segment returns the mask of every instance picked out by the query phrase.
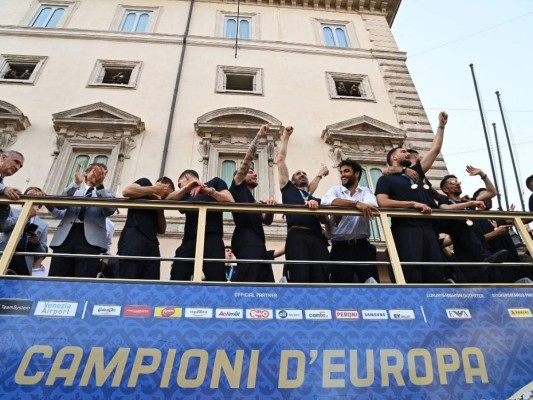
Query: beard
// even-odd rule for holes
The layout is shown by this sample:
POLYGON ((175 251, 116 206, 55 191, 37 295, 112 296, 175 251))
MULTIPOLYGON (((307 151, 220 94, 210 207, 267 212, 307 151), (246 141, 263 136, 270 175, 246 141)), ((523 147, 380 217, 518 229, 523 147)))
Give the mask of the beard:
POLYGON ((410 160, 404 159, 406 160, 399 161, 400 166, 405 167, 410 167, 412 165, 410 160))
POLYGON ((247 182, 247 186, 252 189, 256 188, 258 185, 258 183, 256 182, 247 182))
POLYGON ((350 187, 354 185, 356 178, 355 180, 355 176, 348 177, 345 183, 342 183, 342 186, 349 189, 350 187))

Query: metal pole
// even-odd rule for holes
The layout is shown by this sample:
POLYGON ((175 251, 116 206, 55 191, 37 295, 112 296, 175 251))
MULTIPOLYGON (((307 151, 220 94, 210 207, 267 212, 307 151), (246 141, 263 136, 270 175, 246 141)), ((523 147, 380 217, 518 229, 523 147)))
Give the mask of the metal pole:
POLYGON ((500 171, 502 182, 502 186, 505 202, 506 210, 510 209, 509 208, 509 203, 506 185, 503 168, 503 163, 500 148, 497 132, 496 125, 495 123, 492 123, 495 138, 497 154, 498 156, 500 171))
POLYGON ((515 160, 514 155, 513 147, 511 145, 510 136, 507 127, 506 120, 504 115, 499 91, 495 92, 497 98, 502 119, 504 129, 511 158, 513 169, 519 195, 522 208, 523 211, 526 211, 525 204, 522 191, 518 173, 515 160))
POLYGON ((237 7, 237 11, 236 28, 236 32, 235 51, 235 58, 237 58, 238 51, 238 47, 239 29, 240 9, 240 0, 238 0, 237 7))
POLYGON ((484 133, 488 152, 491 168, 492 174, 494 178, 494 183, 497 193, 498 209, 502 211, 501 199, 501 195, 499 189, 498 181, 494 164, 494 162, 491 151, 491 147, 485 120, 484 112, 482 106, 475 75, 474 70, 473 64, 469 64, 471 71, 475 89, 477 98, 478 105, 480 112, 481 119, 484 133))

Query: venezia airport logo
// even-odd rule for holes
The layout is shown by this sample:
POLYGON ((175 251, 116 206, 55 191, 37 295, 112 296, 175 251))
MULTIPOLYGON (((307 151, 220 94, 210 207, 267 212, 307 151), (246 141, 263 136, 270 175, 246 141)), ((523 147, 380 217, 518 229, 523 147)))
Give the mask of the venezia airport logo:
POLYGON ((303 318, 303 314, 302 310, 292 309, 279 309, 281 310, 276 310, 276 319, 287 320, 302 320, 303 318))
POLYGON ((335 310, 335 318, 339 320, 355 320, 359 319, 359 311, 357 310, 335 310))
POLYGON ((319 310, 305 310, 305 316, 307 320, 330 320, 332 319, 332 315, 331 310, 321 310, 317 309, 319 310))
POLYGON ((362 310, 362 315, 363 319, 368 320, 387 320, 388 318, 387 312, 386 310, 378 309, 372 309, 368 310, 362 310))
POLYGON ((246 311, 246 315, 247 319, 259 319, 263 320, 268 319, 273 319, 273 313, 271 309, 247 309, 246 311))
POLYGON ((451 319, 471 319, 471 314, 469 310, 470 309, 446 309, 446 313, 448 318, 451 319))
POLYGON ((211 308, 202 308, 194 307, 192 308, 186 308, 185 311, 185 318, 212 318, 213 316, 213 309, 211 308))
POLYGON ((232 308, 217 308, 215 311, 215 315, 217 319, 243 319, 243 311, 242 309, 232 308))
POLYGON ((0 315, 7 316, 12 316, 29 315, 31 311, 33 305, 33 301, 24 299, 0 299, 0 315))
POLYGON ((389 310, 389 315, 390 319, 395 320, 411 320, 415 319, 415 315, 413 310, 409 309, 398 309, 394 310, 389 310))
POLYGON ((508 309, 508 310, 510 317, 517 318, 528 318, 532 317, 532 313, 530 309, 528 308, 510 308, 512 309, 508 309))
POLYGON ((36 306, 34 314, 35 316, 48 317, 58 317, 62 318, 69 317, 75 317, 78 305, 78 302, 61 301, 39 301, 36 306))
POLYGON ((120 316, 122 307, 117 305, 94 305, 93 307, 92 316, 113 317, 120 316))

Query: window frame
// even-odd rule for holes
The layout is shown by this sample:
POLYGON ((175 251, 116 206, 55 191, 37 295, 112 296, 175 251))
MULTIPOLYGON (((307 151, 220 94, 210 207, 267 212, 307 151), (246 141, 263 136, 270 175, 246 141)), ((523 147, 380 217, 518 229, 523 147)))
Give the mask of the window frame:
POLYGON ((23 55, 1 54, 0 57, 0 83, 23 84, 29 84, 33 85, 36 81, 42 70, 47 60, 48 56, 33 56, 23 55), (35 63, 35 65, 31 75, 29 79, 4 79, 3 76, 7 71, 11 64, 16 64, 14 63, 23 64, 31 64, 35 63))
POLYGON ((346 25, 342 24, 331 24, 321 23, 321 27, 323 42, 324 40, 324 45, 330 47, 347 48, 351 47, 349 38, 346 25), (326 39, 325 32, 326 27, 327 28, 331 29, 333 33, 333 37, 334 45, 328 44, 326 39), (344 34, 344 38, 346 41, 346 46, 340 45, 336 30, 340 28, 344 34))
POLYGON ((337 99, 361 101, 369 101, 376 102, 374 94, 371 87, 370 80, 368 75, 331 72, 326 72, 326 77, 330 99, 337 99), (345 82, 358 83, 361 95, 360 97, 345 95, 339 95, 337 92, 337 86, 335 81, 341 81, 345 82))
POLYGON ((334 49, 344 51, 348 49, 360 48, 360 44, 357 37, 355 25, 354 25, 353 21, 347 20, 338 20, 317 18, 313 18, 312 20, 314 28, 316 40, 317 44, 318 44, 332 50, 334 49), (346 39, 348 43, 348 47, 334 46, 328 45, 326 42, 323 30, 324 26, 329 26, 342 27, 346 36, 346 39))
POLYGON ((110 26, 110 30, 118 32, 125 34, 145 34, 154 33, 156 30, 159 18, 159 15, 161 7, 150 7, 133 5, 129 5, 119 4, 116 10, 110 26), (122 31, 121 28, 128 12, 137 12, 141 13, 146 12, 150 12, 151 14, 150 19, 144 32, 130 32, 122 31))
POLYGON ((113 88, 132 89, 136 89, 139 81, 143 63, 142 61, 112 60, 96 60, 95 65, 87 83, 87 87, 100 87, 113 88), (116 69, 131 70, 130 78, 127 84, 103 83, 102 81, 105 74, 105 69, 116 69))
POLYGON ((79 1, 57 0, 34 0, 31 7, 21 21, 21 25, 36 29, 58 29, 66 27, 74 11, 79 5, 79 1), (65 11, 55 27, 35 27, 33 26, 41 10, 46 6, 61 8, 59 7, 64 7, 65 11))
POLYGON ((264 88, 263 85, 263 68, 248 67, 228 66, 217 65, 217 69, 215 93, 222 93, 246 94, 251 95, 263 95, 264 88), (227 81, 227 75, 246 75, 253 76, 253 90, 249 91, 245 90, 226 89, 227 81))
MULTIPOLYGON (((228 20, 232 20, 235 19, 235 21, 239 20, 239 26, 241 21, 248 21, 249 25, 249 28, 248 37, 240 37, 239 35, 239 40, 249 40, 253 38, 252 28, 253 24, 252 17, 248 16, 226 15, 225 14, 224 19, 223 36, 227 39, 235 39, 235 37, 233 36, 227 36, 226 33, 228 20)), ((239 28, 239 33, 242 32, 239 28)))
MULTIPOLYGON (((225 34, 226 28, 226 20, 229 18, 237 18, 235 11, 218 10, 217 12, 214 36, 229 40, 235 41, 235 37, 228 38, 225 34)), ((251 40, 260 39, 260 18, 258 13, 241 12, 239 15, 239 20, 248 19, 250 22, 250 38, 239 38, 239 40, 251 40)))

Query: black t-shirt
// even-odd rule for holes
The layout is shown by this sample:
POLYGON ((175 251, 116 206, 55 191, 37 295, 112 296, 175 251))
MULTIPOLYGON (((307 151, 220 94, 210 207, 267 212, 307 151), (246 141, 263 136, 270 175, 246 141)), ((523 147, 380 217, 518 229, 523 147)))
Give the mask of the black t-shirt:
MULTIPOLYGON (((223 232, 223 212, 208 212, 206 218, 206 233, 215 233, 222 236, 223 232)), ((193 239, 197 237, 198 211, 185 211, 186 221, 184 231, 184 239, 193 239)), ((200 194, 194 197, 188 194, 180 201, 203 202, 216 202, 216 200, 211 196, 204 194, 200 194)), ((208 187, 213 188, 218 191, 229 189, 226 184, 222 179, 216 177, 205 183, 208 187)))
POLYGON ((533 212, 533 194, 532 194, 529 199, 529 211, 533 212))
MULTIPOLYGON (((419 174, 420 180, 415 182, 409 177, 404 174, 400 175, 397 174, 385 176, 381 176, 378 181, 376 186, 375 195, 384 194, 388 195, 390 199, 401 201, 413 201, 425 204, 432 208, 436 208, 436 205, 432 197, 429 189, 424 189, 424 181, 425 175, 419 163, 410 167, 419 174), (417 184, 417 188, 413 190, 410 186, 415 183, 417 184)), ((430 219, 416 218, 390 218, 394 224, 412 225, 413 226, 428 225, 432 223, 430 219)))
MULTIPOLYGON (((290 180, 281 190, 282 194, 282 200, 283 204, 304 205, 306 200, 316 200, 320 205, 320 199, 314 197, 307 192, 296 188, 290 180)), ((319 234, 322 234, 320 223, 317 216, 300 214, 294 215, 289 214, 286 216, 288 229, 295 225, 298 226, 304 226, 319 234)))
MULTIPOLYGON (((157 238, 158 224, 158 211, 153 209, 140 209, 130 208, 128 211, 125 227, 138 228, 138 230, 150 240, 156 243, 159 243, 157 238)), ((150 180, 146 178, 141 178, 134 182, 142 187, 153 186, 150 180)), ((138 199, 150 199, 150 196, 144 196, 138 199)))
MULTIPOLYGON (((233 213, 233 217, 236 227, 233 236, 235 238, 240 238, 245 235, 247 229, 252 229, 263 242, 265 238, 261 213, 233 213)), ((248 188, 244 180, 240 185, 236 185, 234 179, 229 189, 236 203, 255 203, 256 201, 252 193, 248 188)))

